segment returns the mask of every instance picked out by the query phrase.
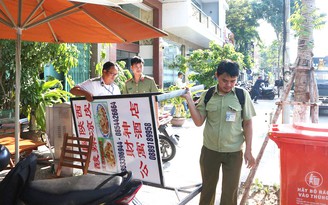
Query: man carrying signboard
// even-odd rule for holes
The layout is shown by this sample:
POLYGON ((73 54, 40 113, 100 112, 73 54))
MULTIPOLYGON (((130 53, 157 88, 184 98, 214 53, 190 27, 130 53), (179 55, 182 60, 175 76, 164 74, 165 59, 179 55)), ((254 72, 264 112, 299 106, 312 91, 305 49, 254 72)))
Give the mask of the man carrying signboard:
POLYGON ((71 93, 77 96, 84 96, 89 102, 93 101, 93 96, 115 95, 117 95, 121 94, 120 91, 119 87, 114 83, 114 81, 118 74, 118 69, 113 62, 109 61, 103 65, 102 76, 97 78, 89 79, 77 85, 70 90, 71 93))

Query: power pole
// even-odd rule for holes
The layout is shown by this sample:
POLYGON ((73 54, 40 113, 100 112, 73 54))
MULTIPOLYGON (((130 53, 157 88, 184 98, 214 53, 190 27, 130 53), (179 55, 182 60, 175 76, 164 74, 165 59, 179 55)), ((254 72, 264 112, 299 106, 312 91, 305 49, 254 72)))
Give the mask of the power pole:
MULTIPOLYGON (((283 68, 282 72, 284 83, 284 90, 286 90, 286 86, 287 82, 285 81, 286 73, 290 72, 289 66, 290 62, 290 24, 288 20, 290 17, 290 0, 284 0, 284 12, 283 33, 284 42, 283 49, 283 68)), ((283 104, 282 107, 282 123, 285 124, 289 124, 290 122, 290 106, 287 104, 283 104)), ((289 98, 288 96, 287 99, 289 98)))

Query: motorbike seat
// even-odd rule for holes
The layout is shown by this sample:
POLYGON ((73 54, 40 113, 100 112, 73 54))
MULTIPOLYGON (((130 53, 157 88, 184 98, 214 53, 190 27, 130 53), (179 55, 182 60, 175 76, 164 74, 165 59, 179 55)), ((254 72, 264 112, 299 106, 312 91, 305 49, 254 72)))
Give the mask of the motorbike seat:
POLYGON ((172 115, 169 113, 161 113, 163 114, 159 115, 159 120, 166 119, 164 118, 168 118, 172 115))
POLYGON ((116 191, 119 190, 120 186, 123 182, 123 178, 119 176, 111 177, 104 175, 84 175, 80 176, 61 178, 40 180, 32 181, 28 184, 26 188, 22 194, 21 199, 28 204, 35 204, 33 205, 42 204, 46 204, 50 205, 61 204, 61 205, 70 204, 80 205, 85 204, 92 204, 102 198, 106 197, 106 200, 114 200, 117 196, 116 191))
POLYGON ((23 160, 22 160, 11 170, 0 184, 0 193, 4 201, 0 200, 0 204, 16 204, 18 198, 25 203, 36 205, 40 204, 55 205, 59 204, 64 205, 72 204, 77 205, 85 205, 113 203, 113 201, 119 200, 123 197, 130 197, 133 193, 133 197, 140 188, 143 182, 132 180, 132 172, 124 172, 112 175, 86 175, 61 178, 38 180, 33 181, 36 168, 36 156, 32 154, 23 160), (7 192, 12 194, 8 197, 7 192), (2 182, 5 181, 5 186, 2 182))
POLYGON ((273 88, 271 87, 262 87, 262 90, 269 91, 273 90, 273 88))
POLYGON ((159 123, 160 127, 162 125, 164 125, 170 122, 173 117, 172 117, 170 113, 165 113, 159 116, 159 123))

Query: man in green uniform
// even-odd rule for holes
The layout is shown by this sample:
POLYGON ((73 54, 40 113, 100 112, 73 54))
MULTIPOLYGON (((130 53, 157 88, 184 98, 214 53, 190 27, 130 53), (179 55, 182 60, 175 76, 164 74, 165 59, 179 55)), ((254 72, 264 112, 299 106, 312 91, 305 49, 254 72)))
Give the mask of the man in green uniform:
POLYGON ((249 94, 246 90, 242 90, 244 94, 245 101, 243 107, 240 103, 236 94, 235 85, 237 81, 239 73, 239 67, 237 63, 230 61, 222 61, 218 66, 215 76, 218 82, 214 92, 207 103, 204 102, 206 92, 202 93, 197 108, 193 103, 190 91, 182 96, 186 98, 188 104, 191 116, 196 126, 202 126, 206 119, 203 135, 203 145, 200 158, 200 164, 202 179, 202 188, 199 205, 215 205, 215 196, 217 184, 219 177, 220 168, 222 167, 222 191, 220 205, 237 205, 238 188, 243 157, 248 168, 254 167, 255 160, 252 154, 252 118, 256 113, 249 94), (243 149, 244 141, 247 146, 243 149))
POLYGON ((131 69, 133 73, 133 78, 132 78, 125 82, 125 86, 122 93, 125 94, 132 94, 151 93, 158 92, 158 89, 155 82, 153 78, 145 75, 143 73, 144 64, 144 60, 140 57, 138 56, 134 56, 131 60, 131 69))

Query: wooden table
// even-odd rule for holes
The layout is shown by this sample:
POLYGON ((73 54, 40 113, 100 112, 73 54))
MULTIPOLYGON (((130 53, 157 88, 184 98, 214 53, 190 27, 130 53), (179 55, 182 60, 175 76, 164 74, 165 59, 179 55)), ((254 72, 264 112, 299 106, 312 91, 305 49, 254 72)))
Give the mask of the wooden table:
MULTIPOLYGON (((20 139, 19 142, 19 153, 22 153, 29 154, 34 150, 36 150, 39 146, 46 145, 46 143, 45 142, 35 141, 28 139, 20 139)), ((14 155, 15 157, 15 139, 14 137, 9 135, 5 135, 5 136, 0 137, 0 144, 5 145, 11 154, 13 158, 14 155)), ((13 167, 14 165, 13 159, 11 158, 10 166, 13 167)))

